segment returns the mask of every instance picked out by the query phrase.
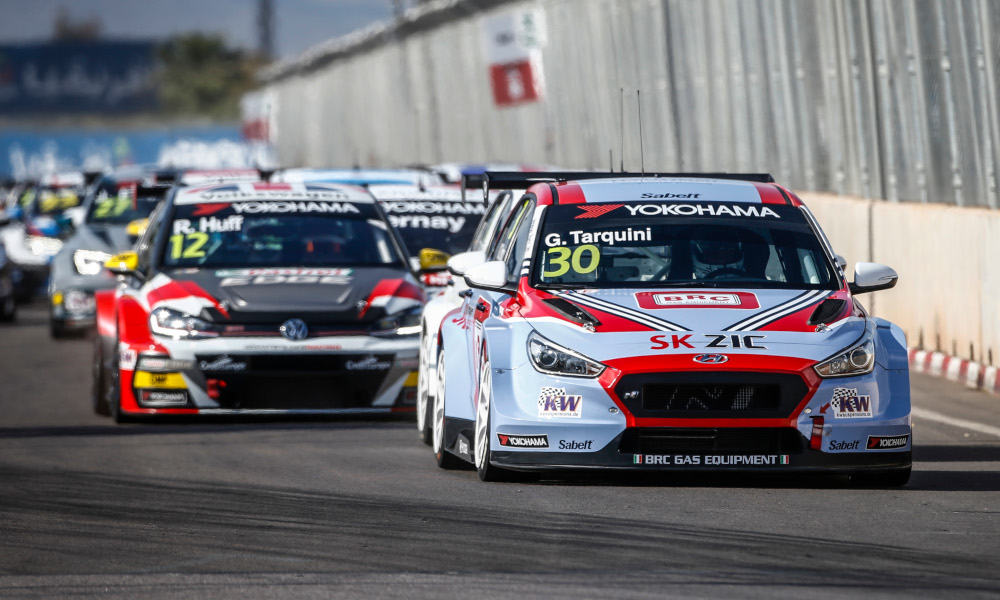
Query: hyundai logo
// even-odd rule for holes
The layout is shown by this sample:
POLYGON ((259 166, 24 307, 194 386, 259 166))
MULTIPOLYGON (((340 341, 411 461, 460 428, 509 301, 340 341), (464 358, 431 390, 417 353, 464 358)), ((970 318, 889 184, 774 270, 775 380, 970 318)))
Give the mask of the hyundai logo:
POLYGON ((289 319, 282 324, 279 329, 283 336, 292 341, 297 341, 305 339, 308 334, 308 329, 304 321, 300 319, 289 319))
POLYGON ((727 362, 729 358, 725 355, 719 354, 699 354, 692 359, 696 362, 706 364, 719 364, 727 362))

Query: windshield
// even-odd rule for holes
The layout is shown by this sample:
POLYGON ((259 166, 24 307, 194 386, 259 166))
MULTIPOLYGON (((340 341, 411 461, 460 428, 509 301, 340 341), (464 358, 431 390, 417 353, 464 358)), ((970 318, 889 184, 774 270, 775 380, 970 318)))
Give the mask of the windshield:
POLYGON ((393 244, 386 226, 371 205, 342 202, 312 202, 307 204, 311 212, 265 212, 257 210, 266 204, 261 202, 233 203, 215 203, 177 205, 167 230, 162 264, 168 267, 230 267, 307 266, 374 266, 398 264, 401 260, 393 244))
POLYGON ((132 182, 102 182, 90 206, 86 220, 90 224, 126 224, 138 219, 147 218, 160 201, 164 198, 170 186, 151 187, 132 182))
POLYGON ((31 215, 46 215, 53 216, 62 211, 80 205, 84 189, 77 187, 64 187, 40 186, 29 188, 22 194, 21 203, 31 215))
POLYGON ((533 284, 543 287, 736 287, 806 289, 839 289, 832 266, 800 209, 794 206, 705 202, 686 204, 645 202, 550 206, 546 211, 534 264, 533 284))
POLYGON ((439 198, 414 198, 402 197, 386 199, 387 192, 373 191, 387 215, 390 222, 396 229, 404 241, 411 255, 418 256, 421 249, 430 248, 453 254, 463 252, 468 249, 476 228, 487 207, 483 201, 461 201, 460 195, 449 190, 446 196, 439 198))

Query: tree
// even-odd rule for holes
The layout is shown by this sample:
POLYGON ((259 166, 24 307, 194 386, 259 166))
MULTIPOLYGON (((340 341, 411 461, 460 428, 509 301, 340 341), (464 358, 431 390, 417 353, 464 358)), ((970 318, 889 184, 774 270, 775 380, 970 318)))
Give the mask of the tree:
POLYGON ((234 119, 238 117, 240 97, 256 85, 256 73, 263 61, 254 55, 239 49, 230 49, 219 34, 190 33, 176 36, 161 45, 158 52, 161 65, 159 76, 160 92, 165 111, 174 115, 206 116, 218 119, 234 119))

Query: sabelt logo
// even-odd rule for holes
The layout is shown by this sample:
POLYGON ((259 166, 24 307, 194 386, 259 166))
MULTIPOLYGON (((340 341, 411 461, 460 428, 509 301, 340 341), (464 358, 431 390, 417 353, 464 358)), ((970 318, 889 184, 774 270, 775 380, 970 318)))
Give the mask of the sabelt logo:
POLYGON ((905 447, 909 440, 909 433, 904 435, 888 436, 868 436, 866 449, 870 450, 895 449, 905 447))
POLYGON ((517 435, 501 434, 497 433, 498 439, 501 446, 510 447, 547 448, 549 447, 547 435, 517 435))

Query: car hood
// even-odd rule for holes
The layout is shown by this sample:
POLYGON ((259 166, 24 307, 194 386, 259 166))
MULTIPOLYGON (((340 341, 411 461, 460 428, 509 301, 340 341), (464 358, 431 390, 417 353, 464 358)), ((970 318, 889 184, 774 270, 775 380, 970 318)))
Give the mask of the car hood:
POLYGON ((539 292, 530 298, 530 305, 521 311, 541 335, 569 348, 577 349, 598 360, 605 361, 622 357, 684 355, 690 363, 690 354, 711 354, 795 357, 814 361, 823 359, 858 340, 867 328, 867 319, 855 315, 847 291, 815 290, 652 290, 630 289, 539 292), (574 305, 583 309, 600 323, 590 327, 571 313, 574 305), (821 326, 809 320, 827 300, 829 311, 821 326))
POLYGON ((286 267, 277 268, 181 269, 159 274, 150 283, 150 288, 146 296, 150 309, 165 306, 217 322, 228 323, 273 323, 292 317, 327 323, 367 323, 423 303, 423 294, 410 273, 399 268, 377 267, 353 268, 310 268, 286 267))

